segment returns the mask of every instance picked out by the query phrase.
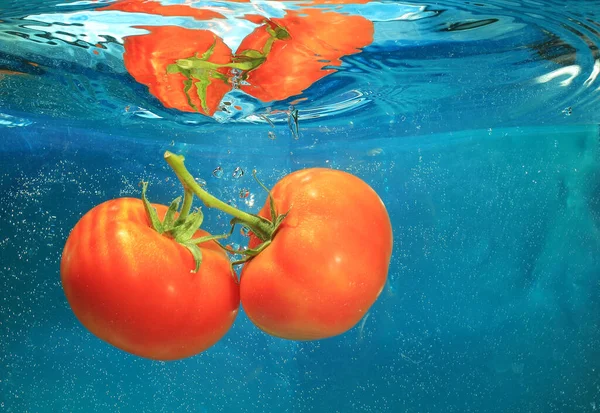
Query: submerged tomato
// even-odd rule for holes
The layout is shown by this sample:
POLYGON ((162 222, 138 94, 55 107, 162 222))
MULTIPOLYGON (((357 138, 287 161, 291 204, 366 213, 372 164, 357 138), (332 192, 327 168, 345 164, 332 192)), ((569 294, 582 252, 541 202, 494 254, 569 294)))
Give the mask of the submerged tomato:
POLYGON ((229 69, 221 66, 231 62, 232 52, 222 39, 207 30, 188 29, 176 26, 160 26, 156 27, 143 27, 151 33, 126 37, 124 43, 125 52, 123 56, 126 69, 137 81, 149 87, 150 93, 156 97, 167 107, 189 112, 199 112, 212 116, 217 109, 224 95, 232 89, 228 76, 229 69))
POLYGON ((290 35, 283 39, 276 40, 267 54, 265 62, 255 69, 249 72, 247 78, 248 85, 242 85, 240 89, 264 102, 287 99, 288 97, 300 94, 318 80, 335 71, 332 67, 341 65, 341 57, 359 52, 361 48, 365 47, 372 43, 374 30, 372 22, 364 17, 333 12, 326 12, 316 9, 303 9, 296 11, 288 10, 283 18, 276 18, 269 20, 259 16, 245 16, 248 20, 263 24, 246 37, 237 49, 239 54, 247 50, 263 51, 272 36, 272 31, 282 27, 290 35))
MULTIPOLYGON (((200 244, 203 260, 198 273, 192 273, 195 263, 191 253, 172 239, 157 232, 151 227, 141 199, 121 198, 102 203, 85 214, 69 235, 61 261, 61 279, 67 299, 79 321, 96 336, 121 349, 136 355, 153 359, 166 360, 178 359, 194 355, 212 346, 229 330, 238 312, 239 300, 239 287, 227 256, 213 241, 200 244)), ((160 218, 164 217, 168 207, 154 204, 160 218)), ((206 232, 199 230, 195 236, 205 236, 206 232)))
MULTIPOLYGON (((285 177, 274 186, 271 193, 278 213, 289 212, 269 246, 243 266, 240 285, 241 302, 248 317, 261 329, 275 336, 298 340, 320 339, 340 334, 352 328, 366 313, 377 298, 385 285, 392 249, 392 229, 385 206, 373 189, 357 177, 341 171, 315 168, 295 172, 285 177)), ((258 214, 270 219, 270 206, 268 201, 258 214)), ((248 247, 255 248, 261 241, 252 236, 248 247)))

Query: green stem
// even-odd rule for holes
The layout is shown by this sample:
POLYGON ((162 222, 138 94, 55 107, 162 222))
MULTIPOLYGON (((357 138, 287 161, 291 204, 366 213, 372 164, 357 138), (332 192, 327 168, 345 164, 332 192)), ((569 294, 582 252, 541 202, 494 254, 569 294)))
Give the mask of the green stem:
MULTIPOLYGON (((181 182, 186 193, 191 192, 195 195, 209 208, 216 208, 234 217, 236 221, 245 225, 261 240, 266 240, 270 239, 275 229, 274 223, 266 219, 240 210, 222 201, 210 194, 202 188, 184 166, 184 156, 174 154, 169 151, 165 151, 164 157, 166 161, 174 171, 181 182)), ((184 200, 184 207, 187 198, 192 198, 187 196, 184 200)))
POLYGON ((185 187, 184 188, 184 195, 183 202, 179 215, 178 220, 182 221, 186 219, 190 212, 193 200, 193 192, 189 189, 185 187))
MULTIPOLYGON (((241 61, 222 64, 213 63, 208 61, 200 60, 196 58, 178 59, 175 65, 181 70, 200 70, 216 72, 222 68, 231 68, 243 71, 248 71, 254 69, 264 62, 265 58, 261 55, 260 57, 248 58, 241 61)), ((176 71, 176 69, 172 67, 171 71, 176 71)))

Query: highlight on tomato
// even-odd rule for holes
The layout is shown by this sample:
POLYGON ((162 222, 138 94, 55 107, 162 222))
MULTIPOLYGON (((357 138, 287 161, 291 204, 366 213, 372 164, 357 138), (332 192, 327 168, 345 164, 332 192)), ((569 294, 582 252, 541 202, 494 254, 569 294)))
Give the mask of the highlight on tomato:
POLYGON ((235 321, 239 305, 239 285, 227 255, 214 240, 218 237, 197 229, 203 219, 200 212, 186 213, 187 201, 177 217, 178 200, 169 206, 148 203, 143 188, 142 199, 120 198, 105 202, 93 208, 80 219, 69 235, 62 255, 60 269, 62 285, 68 302, 79 321, 94 335, 120 349, 138 356, 158 360, 173 360, 193 356, 211 347, 225 335, 235 321))

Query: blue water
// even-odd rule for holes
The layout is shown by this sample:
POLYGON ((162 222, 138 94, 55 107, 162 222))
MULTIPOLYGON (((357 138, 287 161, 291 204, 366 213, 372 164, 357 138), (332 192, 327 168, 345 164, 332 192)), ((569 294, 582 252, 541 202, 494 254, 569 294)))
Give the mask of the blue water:
MULTIPOLYGON (((284 115, 273 114, 274 127, 254 117, 267 109, 250 105, 236 118, 215 120, 165 109, 118 66, 118 41, 113 42, 112 69, 75 58, 83 51, 68 44, 54 47, 65 55, 48 61, 48 49, 8 34, 14 28, 27 32, 22 5, 7 1, 5 28, 0 22, 0 69, 29 71, 27 76, 4 75, 0 80, 0 406, 2 412, 240 412, 593 412, 600 408, 600 103, 594 65, 598 60, 594 15, 600 8, 599 2, 562 3, 564 10, 552 2, 492 2, 470 6, 451 1, 427 6, 448 11, 398 26, 378 18, 377 7, 367 10, 376 22, 377 44, 345 60, 345 69, 322 80, 306 92, 307 106, 300 105, 300 136, 295 140, 284 115), (156 362, 129 355, 99 340, 78 323, 65 300, 59 277, 59 260, 69 230, 88 209, 110 198, 140 195, 139 181, 150 180, 149 198, 165 204, 181 193, 177 180, 161 157, 165 150, 184 154, 191 173, 205 180, 210 193, 254 213, 265 202, 265 193, 250 176, 253 168, 268 187, 293 170, 317 165, 349 171, 362 178, 380 194, 390 214, 394 231, 394 248, 388 281, 378 301, 356 327, 339 337, 311 342, 294 342, 271 337, 253 326, 242 311, 227 336, 206 352, 178 362, 156 362), (518 62, 525 49, 517 45, 542 35, 534 20, 564 40, 546 45, 546 58, 518 62), (499 23, 454 33, 450 43, 439 29, 465 15, 487 16, 495 12, 499 23), (581 68, 568 85, 564 74, 537 84, 532 79, 574 65, 581 68), (460 77, 479 59, 487 67, 470 78, 460 77), (587 42, 569 32, 576 26, 587 33, 587 42), (132 115, 122 109, 127 102, 140 109, 132 115), (45 66, 25 69, 27 58, 45 66), (557 19, 536 20, 535 13, 557 19), (246 199, 238 195, 245 188, 251 192, 246 199), (327 99, 336 103, 325 111, 327 99), (247 173, 234 176, 237 167, 247 173)), ((53 16, 56 22, 67 20, 73 10, 94 13, 89 4, 57 5, 45 1, 36 14, 53 16)), ((228 230, 227 217, 206 207, 205 229, 216 234, 228 230)), ((271 109, 286 109, 290 102, 278 102, 271 109)), ((236 233, 231 242, 244 243, 243 235, 236 233)), ((388 2, 389 7, 420 5, 388 2)))

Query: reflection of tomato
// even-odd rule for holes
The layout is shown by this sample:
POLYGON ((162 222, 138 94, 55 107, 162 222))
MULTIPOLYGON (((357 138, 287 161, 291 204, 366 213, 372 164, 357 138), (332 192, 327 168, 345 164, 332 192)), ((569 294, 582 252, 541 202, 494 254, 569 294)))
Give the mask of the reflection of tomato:
POLYGON ((165 16, 188 16, 200 20, 206 20, 216 18, 225 18, 223 15, 212 10, 195 8, 185 5, 163 5, 157 1, 149 0, 121 0, 102 8, 96 9, 99 11, 118 11, 149 14, 165 16))
MULTIPOLYGON (((270 37, 269 30, 281 26, 290 34, 288 39, 275 41, 263 64, 248 73, 247 81, 249 85, 241 86, 242 90, 262 101, 282 100, 301 93, 315 82, 335 70, 331 69, 323 69, 327 66, 340 66, 342 56, 359 52, 360 48, 369 45, 373 39, 373 23, 363 17, 331 12, 324 12, 317 9, 305 9, 297 11, 287 11, 285 17, 268 20, 258 18, 265 23, 256 29, 244 39, 238 48, 238 53, 251 49, 261 51, 270 37)), ((257 21, 256 16, 246 16, 253 21, 257 21)))
MULTIPOLYGON (((286 176, 273 187, 272 196, 278 213, 289 212, 276 233, 271 244, 243 266, 240 288, 241 301, 247 315, 258 327, 275 336, 299 340, 324 338, 343 333, 354 326, 366 313, 377 298, 385 285, 392 248, 392 229, 386 209, 379 197, 365 182, 350 174, 336 170, 315 168, 299 171, 286 176)), ((258 214, 266 218, 271 217, 268 201, 258 214)), ((248 247, 255 248, 260 242, 253 234, 248 247)))
POLYGON ((197 111, 211 116, 217 109, 222 98, 232 88, 226 76, 229 69, 215 66, 229 63, 231 59, 231 51, 227 45, 210 31, 188 29, 176 26, 145 27, 151 33, 125 38, 124 64, 127 70, 137 81, 148 86, 151 94, 158 98, 165 106, 189 112, 197 111), (198 64, 207 51, 213 49, 201 67, 188 77, 182 72, 167 72, 168 68, 182 59, 191 62, 194 58, 198 64))
MULTIPOLYGON (((239 302, 239 288, 226 254, 212 241, 200 245, 203 259, 199 272, 193 274, 194 259, 187 249, 170 238, 160 234, 151 228, 141 199, 121 198, 103 203, 89 211, 75 226, 66 243, 61 262, 61 277, 66 296, 76 316, 93 334, 119 348, 139 356, 163 360, 178 359, 194 355, 215 344, 230 328, 236 316, 239 302)), ((164 217, 167 209, 164 205, 154 205, 160 218, 164 217)), ((197 236, 207 235, 204 231, 198 230, 197 236)))

